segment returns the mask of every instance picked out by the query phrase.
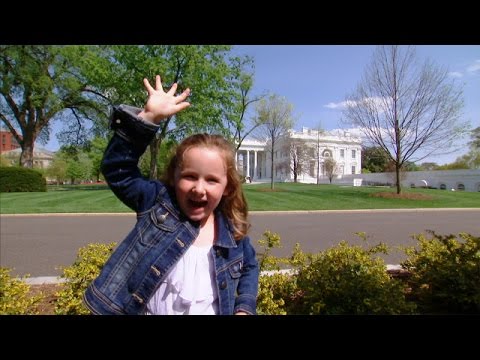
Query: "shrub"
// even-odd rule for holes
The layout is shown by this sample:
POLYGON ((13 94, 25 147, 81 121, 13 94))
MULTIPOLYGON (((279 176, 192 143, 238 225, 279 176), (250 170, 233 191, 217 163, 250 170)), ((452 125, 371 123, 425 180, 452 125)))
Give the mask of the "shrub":
POLYGON ((297 293, 296 281, 296 277, 292 275, 294 266, 290 259, 275 257, 271 255, 271 249, 281 247, 280 238, 278 234, 267 231, 263 233, 264 238, 259 240, 260 247, 264 249, 263 252, 259 252, 259 266, 261 274, 259 278, 259 291, 257 299, 257 313, 260 315, 287 315, 289 305, 295 301, 297 293), (281 269, 287 267, 290 272, 284 273, 280 272, 281 269))
POLYGON ((43 192, 47 191, 46 180, 38 171, 31 169, 20 167, 2 167, 0 169, 0 192, 43 192))
POLYGON ((469 234, 461 233, 457 237, 453 235, 441 236, 430 230, 431 238, 428 238, 424 235, 416 235, 412 237, 418 241, 419 248, 411 247, 404 249, 409 258, 400 265, 411 273, 410 282, 412 299, 417 303, 420 313, 480 313, 480 237, 475 237, 469 234))
POLYGON ((365 250, 358 246, 350 246, 344 240, 337 246, 317 254, 312 258, 312 262, 299 271, 296 284, 303 294, 301 301, 297 302, 298 306, 293 311, 298 314, 397 314, 412 313, 415 304, 408 303, 405 298, 405 285, 400 281, 392 278, 387 274, 384 262, 380 257, 371 258, 375 253, 388 251, 386 245, 380 244, 365 250))
POLYGON ((83 303, 83 294, 88 286, 99 274, 105 263, 112 253, 116 243, 102 244, 89 244, 85 247, 79 249, 77 258, 73 265, 64 269, 62 277, 66 279, 65 283, 62 290, 56 294, 57 298, 55 305, 55 314, 60 315, 85 315, 90 313, 83 303))
POLYGON ((43 296, 41 294, 36 296, 29 296, 30 286, 23 281, 23 279, 13 279, 9 274, 11 270, 6 268, 0 267, 0 315, 17 315, 38 314, 37 306, 43 296))

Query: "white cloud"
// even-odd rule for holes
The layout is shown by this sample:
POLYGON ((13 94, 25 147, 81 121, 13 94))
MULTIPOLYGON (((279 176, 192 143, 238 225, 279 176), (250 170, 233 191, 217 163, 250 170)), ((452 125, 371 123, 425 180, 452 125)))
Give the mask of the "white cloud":
POLYGON ((476 60, 473 64, 467 67, 467 72, 472 73, 480 72, 480 60, 476 60))
POLYGON ((332 102, 326 105, 324 105, 324 107, 332 109, 343 109, 347 107, 347 105, 352 106, 356 106, 356 102, 354 101, 341 101, 343 102, 335 103, 332 102))
POLYGON ((329 104, 323 106, 330 109, 342 109, 346 107, 346 103, 344 100, 343 102, 337 103, 330 102, 329 104))
POLYGON ((448 75, 454 77, 459 78, 463 77, 463 74, 460 72, 449 72, 448 75))

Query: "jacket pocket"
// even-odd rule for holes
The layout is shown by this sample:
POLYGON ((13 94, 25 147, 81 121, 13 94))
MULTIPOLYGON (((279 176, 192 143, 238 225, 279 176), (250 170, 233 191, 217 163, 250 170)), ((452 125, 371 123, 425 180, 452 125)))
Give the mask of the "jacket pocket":
POLYGON ((239 260, 230 265, 228 269, 231 277, 234 279, 238 279, 241 275, 242 271, 243 263, 242 259, 239 259, 239 260))
POLYGON ((172 232, 176 230, 180 224, 179 220, 166 208, 160 204, 151 209, 150 218, 152 222, 156 227, 160 229, 168 232, 172 232))
POLYGON ((136 236, 139 242, 145 246, 152 246, 157 244, 164 239, 172 237, 172 234, 176 231, 180 224, 180 223, 172 213, 162 206, 156 205, 148 212, 142 216, 143 219, 138 222, 136 236))

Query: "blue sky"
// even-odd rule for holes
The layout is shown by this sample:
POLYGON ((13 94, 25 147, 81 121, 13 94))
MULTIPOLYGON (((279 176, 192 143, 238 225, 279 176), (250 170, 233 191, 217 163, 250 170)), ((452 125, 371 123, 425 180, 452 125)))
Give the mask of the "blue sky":
MULTIPOLYGON (((372 57, 375 45, 241 45, 234 48, 236 53, 253 56, 255 63, 255 82, 253 94, 269 91, 285 97, 293 106, 298 118, 295 128, 299 130, 303 126, 313 128, 320 124, 326 131, 343 127, 339 122, 341 111, 337 106, 355 89, 372 57)), ((480 45, 469 46, 459 45, 416 46, 418 59, 430 58, 438 65, 445 66, 458 81, 464 84, 464 119, 469 120, 474 128, 480 126, 480 45)), ((436 162, 440 164, 452 162, 466 151, 461 151, 453 154, 422 160, 436 162)))
MULTIPOLYGON (((320 124, 326 131, 343 127, 339 122, 341 111, 336 105, 345 100, 346 95, 352 92, 362 76, 375 48, 375 45, 234 45, 234 53, 253 56, 255 64, 255 82, 252 95, 264 92, 271 92, 285 97, 293 106, 298 119, 295 127, 298 131, 303 126, 312 128, 320 124)), ((438 65, 445 66, 458 81, 464 85, 464 119, 470 121, 473 127, 480 127, 480 45, 423 45, 416 47, 418 58, 422 60, 428 57, 438 65)), ((431 161, 441 164, 453 162, 456 157, 466 152, 466 150, 421 161, 431 161)), ((53 133, 46 149, 58 150, 58 143, 53 133)))

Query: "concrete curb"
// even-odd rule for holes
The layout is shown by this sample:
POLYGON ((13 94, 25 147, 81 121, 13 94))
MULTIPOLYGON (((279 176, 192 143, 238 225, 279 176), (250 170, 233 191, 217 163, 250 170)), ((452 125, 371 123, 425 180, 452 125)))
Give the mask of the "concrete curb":
MULTIPOLYGON (((249 214, 261 215, 284 214, 301 214, 324 213, 381 213, 390 212, 394 213, 409 212, 433 212, 456 211, 460 212, 465 211, 471 211, 480 212, 480 208, 403 208, 399 209, 363 209, 341 210, 298 210, 276 211, 249 211, 249 214)), ((93 216, 118 216, 133 217, 137 214, 133 212, 127 213, 52 213, 30 214, 0 214, 0 218, 15 217, 48 217, 52 216, 59 217, 84 216, 86 217, 93 216)))
MULTIPOLYGON (((40 277, 35 277, 22 279, 26 284, 31 285, 36 285, 57 284, 66 282, 65 278, 50 276, 42 276, 40 277)), ((260 274, 263 275, 271 275, 278 272, 286 274, 290 273, 291 269, 284 269, 277 271, 265 271, 260 274)), ((389 264, 385 266, 387 271, 396 270, 400 270, 402 269, 400 265, 393 265, 389 264)))

